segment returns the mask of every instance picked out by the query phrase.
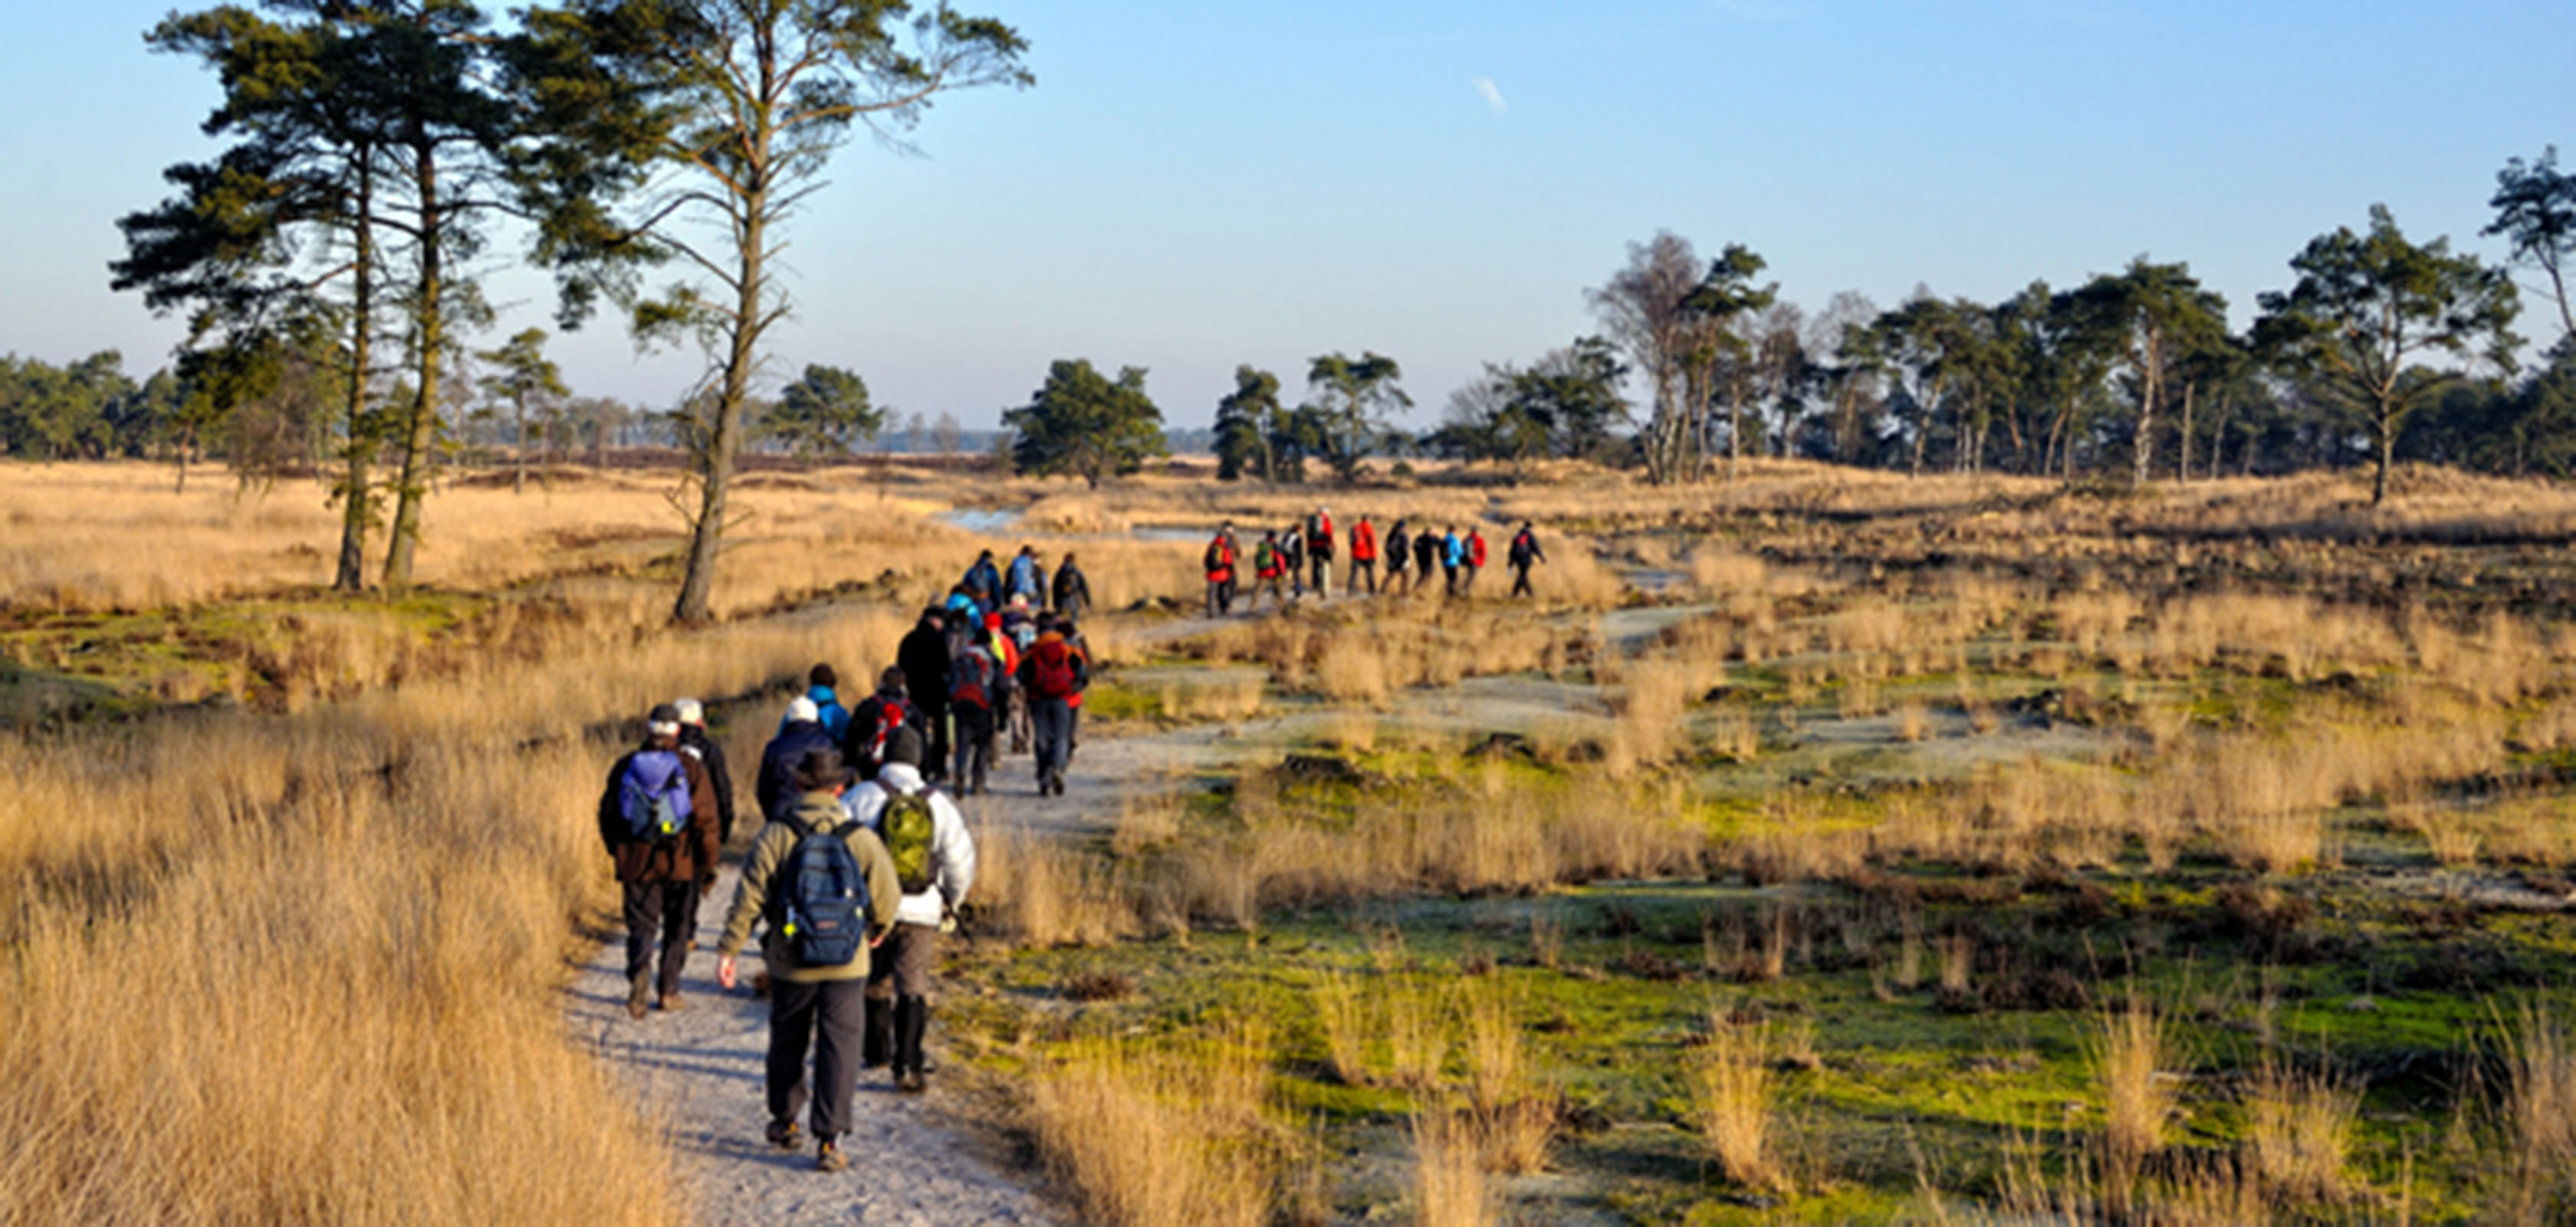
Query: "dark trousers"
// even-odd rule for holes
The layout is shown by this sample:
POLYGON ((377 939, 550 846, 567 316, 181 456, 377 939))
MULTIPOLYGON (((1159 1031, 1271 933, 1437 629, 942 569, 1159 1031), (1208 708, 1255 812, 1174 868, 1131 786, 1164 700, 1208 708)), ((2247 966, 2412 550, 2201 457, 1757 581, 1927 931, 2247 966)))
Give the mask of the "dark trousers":
POLYGON ((1511 595, 1515 597, 1528 596, 1534 597, 1534 591, 1530 583, 1530 564, 1520 564, 1513 567, 1514 579, 1511 595))
POLYGON ((866 995, 876 1001, 892 1001, 896 996, 927 997, 930 993, 940 934, 937 926, 905 922, 897 924, 881 946, 871 952, 871 962, 866 995))
POLYGON ((1031 701, 1038 779, 1042 785, 1060 779, 1070 758, 1073 714, 1066 700, 1033 697, 1031 701))
POLYGON ((951 709, 956 741, 951 783, 959 793, 983 791, 993 758, 994 718, 990 707, 955 704, 951 709))
POLYGON ((1454 597, 1460 594, 1460 580, 1461 568, 1443 565, 1445 595, 1454 597))
POLYGON ((1366 592, 1371 595, 1375 595, 1379 592, 1375 560, 1353 560, 1346 592, 1353 594, 1361 592, 1364 578, 1366 592))
POLYGON ((935 705, 925 702, 920 704, 923 716, 929 726, 928 741, 923 766, 925 778, 938 779, 945 773, 951 752, 950 713, 948 704, 943 700, 935 705))
POLYGON ((1233 598, 1233 582, 1230 580, 1209 582, 1207 586, 1206 603, 1206 614, 1212 618, 1229 614, 1233 598))
POLYGON ((623 883, 623 916, 628 931, 627 974, 630 985, 652 968, 657 937, 662 944, 655 984, 663 997, 677 992, 686 960, 696 937, 698 890, 692 881, 623 883))
POLYGON ((861 1062, 867 980, 863 978, 810 983, 771 982, 771 1036, 767 1064, 767 1104, 772 1120, 793 1121, 807 1105, 806 1059, 810 1044, 813 1051, 814 1083, 819 1093, 812 1100, 811 1130, 820 1141, 838 1138, 850 1128, 852 1098, 861 1062))

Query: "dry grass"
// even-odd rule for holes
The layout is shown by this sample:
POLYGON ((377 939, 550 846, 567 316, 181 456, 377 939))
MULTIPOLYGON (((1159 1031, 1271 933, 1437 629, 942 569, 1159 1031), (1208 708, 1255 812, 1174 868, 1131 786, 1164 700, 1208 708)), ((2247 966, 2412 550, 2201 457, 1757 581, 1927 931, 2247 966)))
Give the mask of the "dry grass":
POLYGON ((1459 1047, 1466 1069, 1464 1121, 1475 1138, 1484 1163, 1491 1171, 1521 1175, 1544 1168, 1559 1130, 1562 1113, 1561 1095, 1538 1075, 1534 1054, 1530 1051, 1522 1006, 1496 976, 1468 980, 1460 989, 1458 1007, 1463 1034, 1459 1047))
POLYGON ((2576 1198, 2576 1034, 2556 1011, 2525 1001, 2510 1031, 2505 1116, 2510 1132, 2513 1165, 2506 1209, 2512 1221, 2524 1223, 2555 1222, 2554 1212, 2576 1198))
POLYGON ((1451 1118, 1437 1114, 1414 1117, 1412 1131, 1416 1154, 1414 1222, 1421 1227, 1485 1227, 1498 1221, 1500 1195, 1474 1130, 1451 1118))
POLYGON ((2352 1193, 2346 1169, 2362 1098, 2360 1087, 2321 1072, 2290 1070, 2269 1059, 2258 1068, 2246 1102, 2249 1161, 2268 1199, 2282 1204, 2340 1203, 2352 1193))
POLYGON ((1041 1072, 1030 1083, 1025 1121, 1050 1172, 1066 1188, 1085 1222, 1111 1227, 1258 1227, 1271 1221, 1295 1153, 1294 1136, 1276 1118, 1265 1034, 1238 1027, 1218 1037, 1157 1046, 1105 1043, 1089 1045, 1041 1072))
POLYGON ((2106 1179, 2116 1187, 2134 1187, 2148 1159, 2161 1151, 2176 1107, 2173 1091, 2159 1073, 2169 1057, 2171 1040, 2168 1022, 2146 1001, 2134 995, 2123 1008, 2102 1013, 2093 1053, 2105 1113, 2104 1156, 2106 1179))
POLYGON ((1785 1188, 1785 1175, 1777 1153, 1776 1088, 1770 1040, 1759 1027, 1738 1026, 1721 1015, 1713 1015, 1706 1041, 1689 1054, 1685 1075, 1690 1096, 1690 1115, 1708 1154, 1726 1180, 1748 1189, 1773 1190, 1785 1188))

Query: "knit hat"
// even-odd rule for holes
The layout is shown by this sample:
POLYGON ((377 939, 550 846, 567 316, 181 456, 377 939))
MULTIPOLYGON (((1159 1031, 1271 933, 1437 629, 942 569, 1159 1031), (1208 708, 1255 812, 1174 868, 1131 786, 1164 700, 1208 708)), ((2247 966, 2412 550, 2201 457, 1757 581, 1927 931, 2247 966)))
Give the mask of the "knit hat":
POLYGON ((898 727, 888 738, 883 753, 883 760, 887 763, 900 763, 916 767, 920 766, 925 755, 925 748, 920 733, 909 725, 898 727))
POLYGON ((798 696, 788 705, 786 718, 788 723, 809 722, 819 722, 820 716, 819 707, 810 697, 798 696))
POLYGON ((663 703, 655 706, 648 715, 648 733, 655 737, 676 737, 679 731, 680 719, 679 711, 673 704, 663 703))
POLYGON ((684 725, 704 725, 704 713, 702 703, 694 698, 681 698, 672 705, 676 711, 678 722, 684 725))

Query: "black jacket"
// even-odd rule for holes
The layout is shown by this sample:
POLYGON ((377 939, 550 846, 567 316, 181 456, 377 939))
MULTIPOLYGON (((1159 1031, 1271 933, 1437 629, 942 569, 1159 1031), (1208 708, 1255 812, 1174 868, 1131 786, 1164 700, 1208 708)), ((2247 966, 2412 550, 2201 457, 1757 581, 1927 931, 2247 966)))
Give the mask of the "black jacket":
POLYGON ((722 746, 701 727, 684 724, 680 736, 680 745, 683 751, 695 757, 703 766, 713 792, 719 821, 720 839, 730 843, 735 827, 735 799, 728 761, 722 746))
MULTIPOLYGON (((896 664, 904 675, 909 699, 926 714, 944 711, 949 690, 949 645, 944 632, 918 624, 900 641, 896 664)), ((851 727, 858 728, 855 713, 851 727)))
POLYGON ((1053 580, 1052 603, 1055 609, 1070 615, 1078 615, 1092 604, 1092 598, 1086 577, 1076 565, 1069 563, 1058 568, 1053 580))
POLYGON ((901 723, 911 727, 923 737, 926 745, 930 734, 926 713, 917 701, 906 695, 892 695, 882 689, 864 701, 853 711, 843 750, 844 760, 865 779, 874 779, 877 766, 875 741, 885 707, 891 702, 901 702, 903 713, 901 723))
POLYGON ((765 749, 757 782, 756 793, 765 821, 782 822, 796 807, 801 795, 793 780, 795 767, 804 754, 811 750, 839 748, 831 736, 818 721, 800 721, 787 724, 765 749))

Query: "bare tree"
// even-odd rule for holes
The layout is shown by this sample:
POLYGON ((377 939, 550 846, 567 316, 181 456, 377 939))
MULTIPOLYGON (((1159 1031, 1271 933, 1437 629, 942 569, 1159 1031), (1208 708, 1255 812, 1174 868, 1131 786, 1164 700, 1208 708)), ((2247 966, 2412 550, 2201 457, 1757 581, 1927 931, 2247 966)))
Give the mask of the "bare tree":
POLYGON ((1694 467, 1691 435, 1699 407, 1706 405, 1706 374, 1712 353, 1709 321, 1689 304, 1702 275, 1701 263, 1689 240, 1663 230, 1646 243, 1628 245, 1628 263, 1601 286, 1586 292, 1588 301, 1610 339, 1628 354, 1636 370, 1644 375, 1654 400, 1642 438, 1649 479, 1659 485, 1678 481, 1694 467))

